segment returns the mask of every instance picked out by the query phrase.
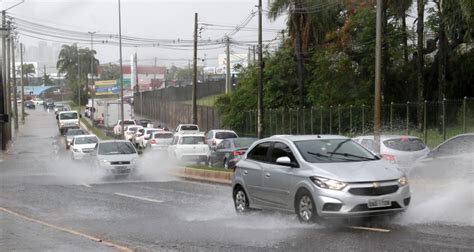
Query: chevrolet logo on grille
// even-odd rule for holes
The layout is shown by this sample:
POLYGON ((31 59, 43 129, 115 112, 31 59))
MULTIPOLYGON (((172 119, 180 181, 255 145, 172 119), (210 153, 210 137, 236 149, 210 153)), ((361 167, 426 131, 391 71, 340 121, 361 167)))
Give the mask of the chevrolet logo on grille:
POLYGON ((380 184, 376 182, 375 182, 371 185, 373 185, 373 188, 377 188, 380 187, 380 184))

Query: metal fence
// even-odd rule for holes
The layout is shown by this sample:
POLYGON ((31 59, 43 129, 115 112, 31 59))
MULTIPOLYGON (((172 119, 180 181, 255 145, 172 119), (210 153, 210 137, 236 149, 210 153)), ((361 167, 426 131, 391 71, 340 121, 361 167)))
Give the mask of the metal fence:
MULTIPOLYGON (((466 98, 459 100, 445 100, 438 102, 426 101, 422 103, 392 103, 382 105, 382 128, 383 134, 394 134, 413 135, 421 137, 428 145, 433 146, 452 136, 466 132, 474 132, 474 98, 466 98)), ((305 108, 301 113, 298 109, 281 108, 266 109, 264 115, 264 135, 268 136, 276 134, 334 134, 352 136, 373 134, 373 107, 362 104, 361 105, 318 107, 305 108)), ((257 110, 245 111, 244 121, 240 130, 241 136, 257 136, 257 110)))

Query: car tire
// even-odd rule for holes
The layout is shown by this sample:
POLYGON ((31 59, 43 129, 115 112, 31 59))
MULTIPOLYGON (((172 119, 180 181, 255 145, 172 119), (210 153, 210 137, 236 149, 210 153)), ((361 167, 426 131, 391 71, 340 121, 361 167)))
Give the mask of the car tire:
POLYGON ((250 210, 248 198, 246 193, 242 187, 241 186, 237 186, 234 190, 233 195, 235 211, 239 214, 245 214, 249 212, 250 210))
POLYGON ((318 217, 315 203, 314 202, 313 198, 309 191, 305 189, 300 189, 295 198, 296 198, 295 203, 295 211, 300 222, 305 223, 313 223, 317 221, 318 217))

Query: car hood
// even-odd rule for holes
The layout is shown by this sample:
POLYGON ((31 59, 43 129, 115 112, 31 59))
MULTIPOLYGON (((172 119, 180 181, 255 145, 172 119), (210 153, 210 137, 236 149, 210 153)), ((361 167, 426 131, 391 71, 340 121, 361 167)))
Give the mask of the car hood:
POLYGON ((391 165, 387 161, 381 160, 376 161, 345 162, 333 163, 309 163, 309 165, 313 170, 314 176, 319 176, 346 182, 366 182, 375 181, 394 180, 403 176, 403 172, 391 165))
POLYGON ((134 158, 138 158, 138 155, 136 154, 115 154, 113 155, 97 155, 97 159, 102 160, 113 161, 111 162, 118 161, 130 161, 134 159, 134 158))

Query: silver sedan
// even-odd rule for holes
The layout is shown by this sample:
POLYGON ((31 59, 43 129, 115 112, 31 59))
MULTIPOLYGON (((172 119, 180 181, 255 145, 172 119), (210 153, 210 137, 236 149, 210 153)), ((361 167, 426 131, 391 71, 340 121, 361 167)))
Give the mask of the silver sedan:
POLYGON ((233 184, 233 198, 237 212, 247 212, 250 208, 269 209, 277 209, 294 212, 302 222, 312 222, 321 217, 339 217, 397 213, 405 210, 410 202, 410 191, 406 175, 402 172, 349 138, 338 136, 322 136, 276 136, 264 139, 254 143, 241 161, 237 164, 233 184))

